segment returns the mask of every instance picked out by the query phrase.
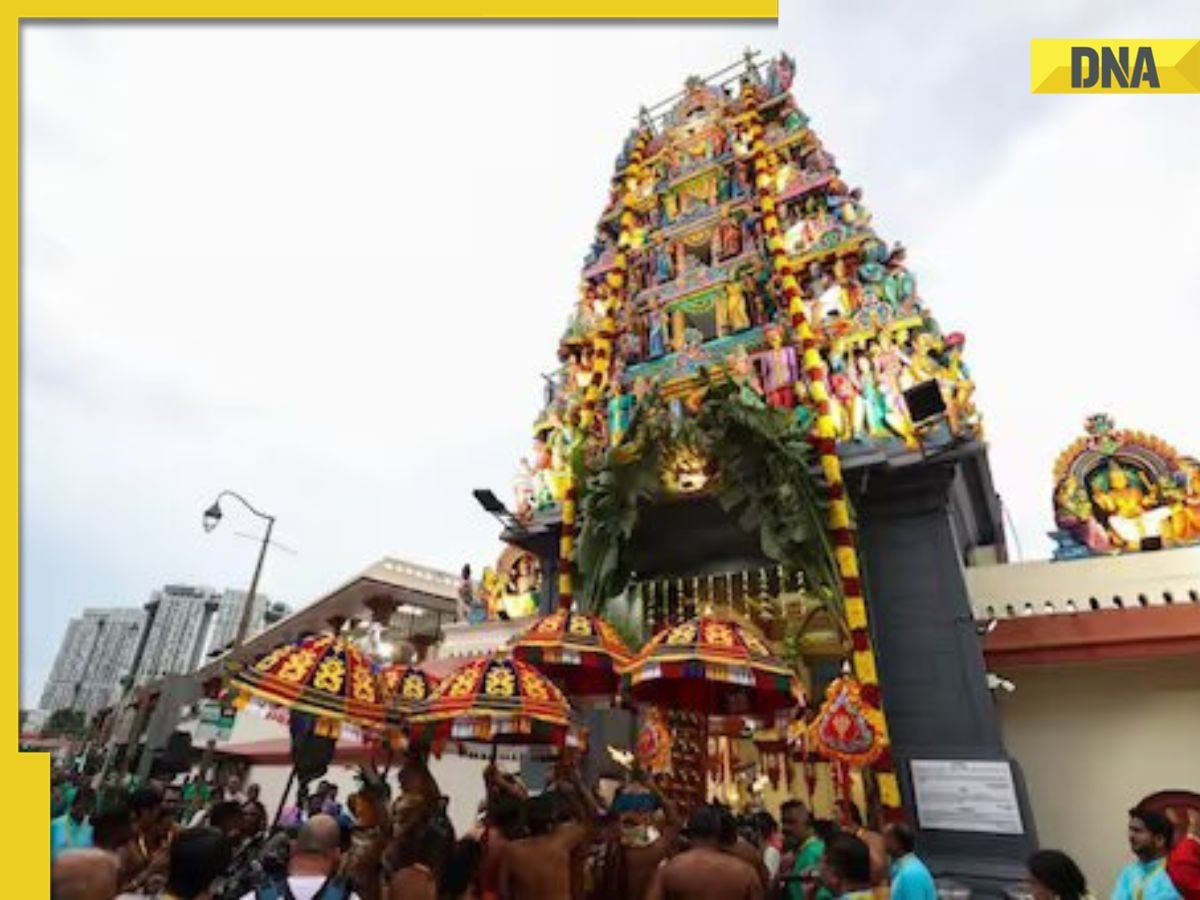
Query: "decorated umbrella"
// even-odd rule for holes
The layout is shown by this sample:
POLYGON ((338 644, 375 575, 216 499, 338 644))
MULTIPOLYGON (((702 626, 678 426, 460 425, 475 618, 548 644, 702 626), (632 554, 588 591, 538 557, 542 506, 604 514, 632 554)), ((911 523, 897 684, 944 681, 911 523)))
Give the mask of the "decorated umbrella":
POLYGON ((244 706, 248 697, 252 696, 295 712, 307 713, 316 719, 316 733, 336 737, 340 722, 350 722, 373 728, 383 728, 387 719, 383 691, 375 664, 351 642, 337 634, 322 634, 307 637, 281 645, 261 656, 248 666, 233 664, 229 686, 240 695, 235 704, 244 706))
POLYGON ((229 687, 236 695, 235 706, 244 707, 252 696, 288 711, 293 765, 275 814, 277 823, 294 780, 299 777, 302 791, 309 781, 322 775, 333 757, 343 721, 379 730, 386 725, 387 713, 377 667, 368 656, 338 632, 309 636, 281 645, 261 656, 248 666, 233 662, 230 667, 229 687))
POLYGON ((531 665, 501 654, 494 654, 467 663, 443 679, 407 721, 409 740, 419 746, 436 746, 451 741, 491 745, 561 747, 576 744, 580 737, 573 727, 570 704, 559 688, 531 665))
POLYGON ((538 620, 513 643, 512 654, 515 659, 532 664, 555 681, 571 698, 599 698, 616 696, 620 683, 620 672, 632 661, 633 655, 614 628, 601 617, 560 610, 538 620))
POLYGON ((381 667, 380 679, 383 684, 389 722, 400 724, 428 698, 440 680, 417 666, 401 663, 395 663, 381 667))
POLYGON ((711 716, 736 716, 772 719, 779 713, 795 707, 801 696, 798 680, 790 667, 771 653, 760 633, 754 626, 732 618, 704 615, 663 630, 645 646, 626 671, 634 701, 668 708, 702 713, 711 716))

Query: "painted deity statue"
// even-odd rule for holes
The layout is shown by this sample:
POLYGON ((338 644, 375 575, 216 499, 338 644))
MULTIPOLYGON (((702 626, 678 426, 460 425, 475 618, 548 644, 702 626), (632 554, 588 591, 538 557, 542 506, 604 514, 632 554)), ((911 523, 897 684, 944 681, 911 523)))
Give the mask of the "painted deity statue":
POLYGON ((867 228, 870 223, 870 214, 861 204, 861 189, 857 188, 845 193, 830 193, 827 198, 827 207, 833 215, 847 225, 856 228, 867 228))
POLYGON ((946 358, 944 369, 943 391, 946 401, 950 428, 953 434, 962 434, 977 422, 978 416, 973 400, 975 387, 965 363, 962 359, 962 352, 965 345, 965 336, 958 331, 946 336, 944 343, 946 358))
POLYGON ((901 245, 897 244, 890 252, 884 265, 884 273, 879 283, 879 290, 882 299, 896 309, 902 308, 916 298, 915 279, 904 265, 907 250, 901 245))
POLYGON ((514 480, 514 488, 516 511, 516 515, 519 520, 526 520, 532 515, 534 508, 535 493, 534 484, 534 468, 527 458, 521 458, 519 468, 514 480))
POLYGON ((608 402, 608 438, 611 446, 616 447, 622 442, 629 424, 633 408, 633 397, 622 390, 618 379, 614 377, 613 384, 613 391, 608 402))
POLYGON ((1173 543, 1182 544, 1200 540, 1200 462, 1189 458, 1182 458, 1171 490, 1167 493, 1171 504, 1171 515, 1167 537, 1173 543))
POLYGON ((878 385, 870 359, 866 353, 859 352, 854 355, 854 369, 853 376, 861 401, 855 408, 855 420, 853 424, 854 439, 859 440, 887 436, 890 432, 887 421, 888 413, 883 393, 878 385))
POLYGON ((772 61, 767 67, 766 84, 768 95, 772 97, 789 90, 793 80, 795 71, 794 61, 784 53, 780 58, 772 61))
POLYGON ((661 309, 655 308, 648 313, 648 351, 647 355, 649 359, 656 359, 664 355, 666 351, 666 326, 664 314, 661 309))
POLYGON ((904 391, 911 387, 911 379, 907 371, 908 358, 899 350, 888 331, 883 330, 869 348, 876 381, 883 398, 886 420, 890 429, 903 439, 910 447, 915 441, 915 434, 903 395, 904 391))
POLYGON ((668 248, 664 245, 659 245, 655 251, 655 281, 660 284, 671 281, 675 276, 675 268, 668 248))
POLYGON ((634 365, 641 361, 642 345, 635 323, 631 321, 619 339, 619 345, 622 358, 627 365, 634 365))
POLYGON ((862 419, 861 409, 862 401, 857 382, 847 368, 844 345, 840 341, 834 343, 829 352, 828 363, 830 391, 830 413, 834 420, 837 440, 848 441, 854 438, 854 422, 862 419))
POLYGON ((1094 507, 1086 489, 1075 476, 1068 476, 1059 486, 1056 497, 1057 524, 1070 532, 1093 553, 1109 553, 1113 548, 1107 532, 1097 519, 1094 507))
POLYGON ((749 329, 752 325, 748 312, 746 298, 743 283, 738 279, 733 279, 725 286, 724 309, 724 320, 726 329, 730 333, 737 333, 749 329))
POLYGON ((1093 482, 1092 493, 1096 507, 1106 515, 1109 532, 1120 546, 1135 550, 1141 548, 1144 538, 1162 538, 1163 526, 1170 517, 1171 511, 1169 507, 1159 505, 1154 489, 1145 487, 1141 473, 1136 473, 1133 479, 1122 465, 1114 460, 1107 467, 1107 487, 1103 487, 1098 479, 1093 482))
POLYGON ((785 345, 783 331, 777 326, 771 326, 766 329, 767 348, 760 356, 763 369, 763 377, 766 399, 770 405, 780 408, 791 409, 795 406, 794 385, 798 377, 797 362, 794 348, 785 345))
POLYGON ((740 227, 725 216, 714 229, 711 242, 711 257, 714 262, 738 256, 742 251, 742 236, 740 227))
POLYGON ((729 379, 739 387, 739 399, 746 405, 762 407, 764 403, 764 392, 763 387, 752 361, 744 346, 736 348, 727 358, 725 366, 729 379))
POLYGON ((938 378, 941 368, 934 355, 934 339, 928 332, 922 332, 915 337, 913 344, 913 351, 910 357, 909 369, 911 377, 914 383, 920 383, 938 378))
POLYGON ((534 447, 533 458, 528 464, 532 490, 532 502, 535 508, 542 509, 552 506, 554 502, 554 497, 551 482, 551 454, 549 445, 541 434, 534 437, 534 447))

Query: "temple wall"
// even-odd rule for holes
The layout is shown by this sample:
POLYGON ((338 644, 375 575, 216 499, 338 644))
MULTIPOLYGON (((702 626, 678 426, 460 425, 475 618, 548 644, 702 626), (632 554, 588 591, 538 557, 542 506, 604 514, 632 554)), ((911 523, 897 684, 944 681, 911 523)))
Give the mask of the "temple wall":
POLYGON ((1143 797, 1158 790, 1176 788, 1200 791, 1200 657, 1138 661, 1005 667, 998 672, 1017 686, 1012 694, 996 694, 1006 746, 1023 767, 1043 847, 1060 848, 1071 855, 1084 871, 1093 894, 1108 897, 1118 869, 1130 859, 1126 837, 1126 811, 1143 797))

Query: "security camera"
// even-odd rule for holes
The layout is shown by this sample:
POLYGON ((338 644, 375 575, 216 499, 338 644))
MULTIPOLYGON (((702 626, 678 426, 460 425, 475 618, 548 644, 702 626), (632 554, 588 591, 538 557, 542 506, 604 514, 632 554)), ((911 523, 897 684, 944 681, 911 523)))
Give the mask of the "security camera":
POLYGON ((977 635, 981 637, 985 636, 993 632, 997 626, 999 620, 994 616, 990 616, 986 621, 977 623, 975 627, 977 635))
POLYGON ((1016 686, 1012 681, 990 672, 987 675, 987 685, 989 689, 994 691, 998 689, 1002 690, 1007 693, 1011 693, 1016 690, 1016 686))

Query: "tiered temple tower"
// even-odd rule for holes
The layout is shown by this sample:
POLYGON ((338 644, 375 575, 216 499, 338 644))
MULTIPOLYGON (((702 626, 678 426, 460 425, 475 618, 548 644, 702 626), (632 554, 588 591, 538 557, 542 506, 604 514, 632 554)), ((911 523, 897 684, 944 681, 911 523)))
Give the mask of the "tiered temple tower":
MULTIPOLYGON (((877 785, 882 804, 924 816, 916 801, 913 760, 990 762, 1011 775, 1020 829, 923 828, 921 850, 938 867, 990 893, 1018 873, 1035 836, 1022 785, 1001 744, 962 574, 964 563, 1004 560, 1003 532, 959 332, 944 332, 930 314, 901 247, 878 236, 858 189, 850 186, 791 94, 795 67, 787 55, 761 64, 749 51, 744 61, 707 79, 688 78, 681 93, 641 113, 622 150, 558 356, 562 364, 534 430, 534 450, 517 481, 516 520, 502 537, 539 561, 542 609, 569 604, 603 610, 644 633, 714 602, 755 617, 773 639, 798 646, 816 688, 832 674, 831 655, 851 662, 869 701, 884 706, 891 746, 877 785), (796 624, 821 621, 821 610, 839 618, 849 638, 839 653, 811 652, 813 635, 796 624), (797 472, 795 444, 810 448, 797 472), (818 510, 818 526, 803 517, 809 506, 818 510)), ((596 721, 594 743, 603 748, 611 721, 596 721)))

